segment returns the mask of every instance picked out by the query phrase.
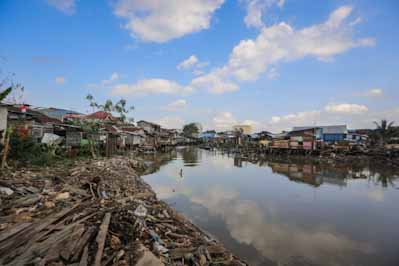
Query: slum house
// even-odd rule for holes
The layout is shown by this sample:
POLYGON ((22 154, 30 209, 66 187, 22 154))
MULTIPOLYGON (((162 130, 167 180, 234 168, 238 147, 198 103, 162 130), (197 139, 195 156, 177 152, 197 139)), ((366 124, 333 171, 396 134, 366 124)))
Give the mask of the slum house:
POLYGON ((119 127, 122 133, 126 134, 126 138, 125 143, 126 147, 129 149, 137 148, 144 145, 145 143, 146 138, 146 134, 143 128, 136 127, 130 126, 123 126, 119 127))
POLYGON ((94 141, 102 147, 105 151, 106 156, 110 156, 116 153, 119 148, 122 148, 122 144, 123 142, 120 137, 120 131, 117 125, 123 124, 123 121, 118 117, 113 116, 110 112, 98 111, 91 114, 87 115, 83 117, 84 120, 98 123, 100 126, 99 132, 93 133, 95 132, 85 132, 85 139, 90 139, 94 141))
POLYGON ((6 130, 7 130, 8 112, 8 105, 4 104, 0 104, 0 133, 1 143, 4 143, 4 139, 6 130))
POLYGON ((362 132, 355 130, 348 130, 347 138, 346 139, 349 143, 351 145, 367 145, 369 138, 367 134, 362 134, 362 132))
POLYGON ((255 144, 266 147, 268 147, 271 145, 273 137, 272 136, 273 134, 267 131, 261 131, 263 132, 255 133, 250 135, 250 141, 255 144))
POLYGON ((272 137, 272 143, 270 147, 274 149, 289 149, 290 147, 290 141, 288 132, 281 132, 283 133, 273 134, 272 137))
POLYGON ((142 120, 141 120, 137 122, 137 126, 142 128, 147 132, 151 134, 157 134, 161 132, 161 126, 157 124, 149 122, 142 120))
POLYGON ((40 142, 46 133, 54 133, 54 124, 58 125, 63 124, 59 120, 49 117, 39 112, 32 109, 27 105, 7 105, 7 122, 8 126, 12 126, 21 136, 30 136, 38 142, 40 142))
POLYGON ((67 119, 73 117, 83 117, 83 114, 71 110, 56 108, 52 107, 46 108, 38 107, 40 108, 35 108, 35 110, 40 112, 44 114, 49 117, 54 118, 63 122, 66 122, 67 119))
POLYGON ((321 140, 322 136, 322 129, 318 127, 312 127, 314 128, 295 129, 289 132, 288 135, 290 139, 290 141, 289 145, 291 149, 315 150, 318 148, 317 143, 317 142, 321 140))

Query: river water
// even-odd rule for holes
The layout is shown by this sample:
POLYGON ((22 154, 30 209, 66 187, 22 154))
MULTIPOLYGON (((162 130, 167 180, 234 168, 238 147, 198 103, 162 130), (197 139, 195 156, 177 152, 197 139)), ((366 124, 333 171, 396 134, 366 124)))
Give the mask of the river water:
POLYGON ((254 162, 246 162, 219 152, 202 150, 192 147, 178 149, 170 153, 150 155, 146 159, 153 167, 153 172, 143 177, 157 193, 159 198, 169 203, 199 226, 220 240, 226 247, 251 265, 358 265, 399 266, 399 173, 385 167, 362 161, 347 165, 343 163, 320 163, 305 159, 272 158, 254 162))

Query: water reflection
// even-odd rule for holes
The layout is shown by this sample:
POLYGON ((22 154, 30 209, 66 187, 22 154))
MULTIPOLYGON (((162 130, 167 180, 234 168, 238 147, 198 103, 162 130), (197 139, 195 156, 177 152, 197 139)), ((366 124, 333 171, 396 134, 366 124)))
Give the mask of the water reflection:
POLYGON ((151 163, 164 163, 159 171, 145 177, 157 192, 159 197, 169 202, 199 225, 216 236, 230 249, 253 265, 399 265, 399 256, 395 248, 399 234, 397 227, 399 223, 399 215, 397 211, 398 193, 398 173, 392 169, 364 161, 349 164, 344 162, 320 162, 303 158, 291 158, 275 157, 250 162, 218 153, 191 148, 174 151, 172 155, 164 155, 151 163), (183 179, 178 175, 183 168, 183 179), (165 163, 168 159, 172 160, 169 164, 165 163))
POLYGON ((200 155, 201 154, 200 150, 195 147, 187 147, 183 149, 180 149, 179 151, 184 162, 184 166, 191 167, 195 166, 198 164, 200 155))
POLYGON ((232 191, 227 191, 221 187, 216 187, 210 189, 207 193, 201 196, 195 196, 191 200, 206 207, 212 215, 220 215, 226 224, 232 237, 240 243, 253 246, 264 256, 274 261, 281 263, 292 263, 300 257, 303 262, 305 256, 309 263, 320 265, 329 265, 325 263, 331 261, 331 265, 349 265, 348 255, 359 254, 372 254, 373 249, 369 244, 352 240, 342 234, 340 234, 329 228, 313 228, 310 230, 305 230, 295 225, 287 224, 282 221, 273 221, 274 219, 263 214, 265 212, 253 201, 240 199, 239 193, 232 191))

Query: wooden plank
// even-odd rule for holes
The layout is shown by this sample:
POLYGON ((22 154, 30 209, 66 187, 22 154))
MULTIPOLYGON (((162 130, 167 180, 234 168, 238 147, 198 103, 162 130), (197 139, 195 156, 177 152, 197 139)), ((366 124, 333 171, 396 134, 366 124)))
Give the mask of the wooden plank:
POLYGON ((1 242, 16 234, 25 229, 31 225, 33 224, 31 223, 22 223, 15 226, 6 232, 2 234, 0 234, 0 242, 1 242))
POLYGON ((101 266, 101 261, 102 259, 104 246, 109 225, 111 217, 111 213, 106 213, 103 220, 102 224, 100 226, 100 230, 98 234, 96 239, 97 245, 97 251, 94 265, 97 266, 101 266))
POLYGON ((88 259, 89 253, 88 246, 86 245, 83 252, 81 259, 79 263, 79 266, 87 266, 88 264, 88 259))
POLYGON ((96 230, 96 227, 92 226, 93 227, 88 228, 81 238, 78 241, 73 251, 73 254, 72 261, 77 261, 87 243, 89 242, 93 235, 96 230))

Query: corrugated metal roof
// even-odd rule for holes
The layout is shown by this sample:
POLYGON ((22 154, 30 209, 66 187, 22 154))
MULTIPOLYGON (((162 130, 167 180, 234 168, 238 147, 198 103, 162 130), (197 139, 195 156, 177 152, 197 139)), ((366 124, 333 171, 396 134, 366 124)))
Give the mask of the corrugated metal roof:
POLYGON ((323 134, 346 134, 348 133, 347 126, 345 125, 334 125, 332 126, 322 126, 323 134))
POLYGON ((293 131, 297 131, 302 130, 316 128, 321 128, 323 132, 323 134, 347 134, 348 132, 347 126, 345 125, 334 125, 330 126, 317 126, 299 127, 295 127, 294 126, 293 131))

